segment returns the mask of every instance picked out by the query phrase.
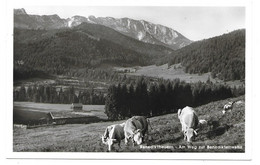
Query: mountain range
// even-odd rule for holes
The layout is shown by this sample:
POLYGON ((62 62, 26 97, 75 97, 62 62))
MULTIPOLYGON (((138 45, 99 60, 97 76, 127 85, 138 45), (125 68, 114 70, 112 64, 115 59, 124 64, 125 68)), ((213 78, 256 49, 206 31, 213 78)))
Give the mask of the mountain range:
POLYGON ((128 18, 121 18, 117 19, 112 17, 100 17, 90 16, 86 17, 82 16, 74 16, 70 18, 65 19, 61 18, 57 15, 33 15, 27 14, 23 8, 21 9, 14 9, 14 28, 33 29, 44 29, 48 30, 53 29, 72 28, 77 26, 84 22, 92 24, 97 24, 105 26, 113 29, 127 36, 138 40, 143 42, 148 43, 165 46, 175 50, 189 45, 192 41, 187 38, 177 31, 165 26, 157 24, 154 24, 144 20, 136 20, 128 18))
POLYGON ((161 25, 157 25, 144 21, 138 21, 127 18, 117 19, 109 17, 101 18, 97 18, 93 16, 86 17, 76 16, 66 19, 62 19, 57 15, 40 16, 36 15, 28 15, 24 9, 14 10, 14 71, 18 76, 21 72, 27 75, 33 71, 42 72, 50 74, 63 74, 72 71, 78 71, 87 68, 98 68, 105 69, 115 66, 142 66, 155 64, 159 65, 167 63, 169 67, 173 64, 181 63, 187 73, 200 74, 211 72, 212 78, 216 77, 223 80, 244 80, 245 76, 245 29, 238 30, 219 36, 194 42, 184 42, 189 44, 185 46, 182 44, 182 40, 188 41, 181 34, 171 29, 161 25))
POLYGON ((53 29, 49 30, 41 29, 32 29, 14 28, 14 56, 15 68, 20 68, 28 67, 39 71, 43 71, 54 74, 62 74, 70 69, 91 68, 99 68, 105 65, 108 66, 126 66, 147 65, 154 64, 158 59, 163 58, 171 54, 174 50, 163 46, 147 43, 131 38, 103 25, 87 23, 85 22, 73 28, 53 29), (22 66, 18 65, 22 62, 22 66))

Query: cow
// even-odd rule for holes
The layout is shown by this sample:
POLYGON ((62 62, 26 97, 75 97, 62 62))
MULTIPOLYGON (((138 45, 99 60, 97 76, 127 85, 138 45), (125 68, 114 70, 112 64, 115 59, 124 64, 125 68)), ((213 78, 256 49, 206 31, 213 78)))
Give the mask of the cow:
POLYGON ((207 123, 207 121, 203 119, 202 119, 200 120, 199 121, 199 125, 206 125, 207 123))
POLYGON ((107 145, 108 145, 108 151, 111 151, 112 148, 114 143, 118 143, 119 148, 121 148, 120 146, 121 140, 123 140, 125 138, 124 133, 124 129, 125 123, 121 123, 123 124, 116 124, 108 126, 105 131, 101 138, 103 143, 107 145))
POLYGON ((229 109, 231 111, 233 107, 233 104, 236 102, 228 102, 228 103, 224 105, 222 113, 223 113, 223 116, 229 109))
POLYGON ((205 127, 206 125, 207 127, 208 122, 204 119, 200 119, 198 124, 198 128, 201 129, 205 127))
POLYGON ((185 108, 181 109, 178 110, 178 117, 182 126, 182 131, 184 135, 184 140, 187 140, 188 143, 192 142, 195 137, 197 134, 199 122, 198 118, 195 112, 192 107, 190 107, 186 106, 185 108))
POLYGON ((143 143, 145 134, 148 130, 148 125, 149 121, 146 117, 142 116, 133 116, 133 117, 127 120, 125 124, 124 131, 125 139, 125 143, 127 146, 128 140, 132 139, 131 140, 134 147, 135 143, 138 145, 139 145, 143 143))

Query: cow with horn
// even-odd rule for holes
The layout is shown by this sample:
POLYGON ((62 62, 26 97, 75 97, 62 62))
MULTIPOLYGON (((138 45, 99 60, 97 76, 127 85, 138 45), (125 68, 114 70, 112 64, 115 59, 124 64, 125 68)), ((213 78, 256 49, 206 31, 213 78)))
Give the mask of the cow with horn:
POLYGON ((124 129, 125 123, 121 123, 123 124, 117 124, 111 125, 106 128, 104 133, 101 138, 103 143, 107 145, 108 145, 108 151, 111 151, 112 148, 115 143, 118 143, 119 148, 121 148, 120 145, 121 140, 123 140, 125 138, 124 133, 124 129))
MULTIPOLYGON (((145 135, 148 131, 148 122, 150 125, 150 122, 146 117, 142 116, 133 116, 132 118, 128 119, 125 123, 124 131, 125 137, 125 144, 127 145, 129 140, 131 140, 133 144, 134 147, 135 143, 138 145, 142 144, 144 141, 144 137, 145 135)), ((150 126, 152 129, 151 125, 150 126)))

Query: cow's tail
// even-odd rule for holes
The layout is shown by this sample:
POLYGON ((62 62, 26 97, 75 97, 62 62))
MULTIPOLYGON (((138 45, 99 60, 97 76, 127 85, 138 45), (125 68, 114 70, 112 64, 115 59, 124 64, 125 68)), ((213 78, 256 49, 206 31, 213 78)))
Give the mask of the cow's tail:
POLYGON ((151 129, 153 129, 151 125, 150 121, 147 117, 147 122, 151 129))

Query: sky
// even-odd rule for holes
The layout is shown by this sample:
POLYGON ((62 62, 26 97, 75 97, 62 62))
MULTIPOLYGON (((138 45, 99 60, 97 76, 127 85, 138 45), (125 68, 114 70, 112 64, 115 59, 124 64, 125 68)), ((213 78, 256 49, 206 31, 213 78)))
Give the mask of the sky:
POLYGON ((44 6, 26 6, 22 8, 24 8, 28 14, 46 15, 57 14, 62 18, 68 18, 77 15, 88 17, 89 15, 93 15, 96 17, 108 17, 121 18, 126 17, 138 20, 145 20, 156 24, 160 24, 171 28, 179 32, 189 39, 195 41, 205 39, 216 36, 233 31, 238 29, 245 28, 245 7, 189 7, 147 6, 44 6))

